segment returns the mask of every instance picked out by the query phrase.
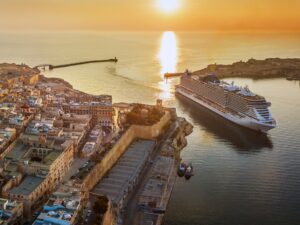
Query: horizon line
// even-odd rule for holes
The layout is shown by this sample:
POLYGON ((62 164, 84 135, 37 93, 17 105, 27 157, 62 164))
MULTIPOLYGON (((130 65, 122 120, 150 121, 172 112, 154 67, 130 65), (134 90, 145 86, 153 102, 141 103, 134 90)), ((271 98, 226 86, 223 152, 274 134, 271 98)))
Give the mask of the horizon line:
POLYGON ((144 29, 146 30, 140 29, 73 29, 69 28, 59 29, 55 29, 49 28, 51 29, 8 29, 0 30, 0 33, 19 33, 40 32, 46 32, 44 33, 51 32, 189 32, 194 33, 192 32, 198 33, 196 32, 207 33, 247 33, 251 32, 258 33, 300 33, 300 30, 288 29, 234 29, 144 29))

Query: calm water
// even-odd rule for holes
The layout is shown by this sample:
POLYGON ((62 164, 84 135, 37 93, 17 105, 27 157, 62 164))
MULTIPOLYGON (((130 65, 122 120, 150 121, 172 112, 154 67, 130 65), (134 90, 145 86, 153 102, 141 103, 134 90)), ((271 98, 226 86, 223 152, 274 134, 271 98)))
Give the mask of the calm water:
POLYGON ((202 108, 174 97, 173 85, 177 83, 177 79, 166 82, 161 78, 164 72, 182 71, 187 68, 194 70, 202 67, 209 63, 229 63, 239 60, 246 60, 251 57, 261 59, 269 57, 300 57, 300 35, 295 34, 203 33, 145 32, 96 32, 82 33, 75 32, 71 33, 0 33, 0 61, 26 63, 32 66, 44 63, 56 64, 86 60, 119 57, 119 63, 93 64, 54 70, 46 73, 47 76, 61 77, 70 82, 75 88, 94 94, 111 93, 115 101, 155 103, 155 99, 162 98, 167 106, 177 107, 178 113, 194 124, 194 132, 188 138, 189 145, 182 153, 183 160, 192 162, 196 170, 196 174, 191 180, 177 179, 165 220, 166 225, 192 224, 215 225, 223 224, 230 225, 273 225, 300 224, 300 88, 299 82, 289 82, 283 79, 262 80, 258 81, 247 79, 234 79, 237 84, 248 84, 252 90, 266 97, 273 104, 271 109, 279 125, 266 136, 262 136, 229 123, 202 108))

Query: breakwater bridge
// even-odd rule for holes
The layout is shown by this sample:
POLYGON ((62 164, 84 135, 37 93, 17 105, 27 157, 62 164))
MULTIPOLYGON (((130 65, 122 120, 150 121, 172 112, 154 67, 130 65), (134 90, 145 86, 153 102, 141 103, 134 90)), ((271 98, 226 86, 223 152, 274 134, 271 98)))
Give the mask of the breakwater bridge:
POLYGON ((73 66, 87 64, 95 63, 112 62, 118 62, 118 60, 116 57, 112 59, 98 60, 96 60, 84 61, 72 63, 66 64, 57 65, 47 64, 41 64, 34 67, 34 68, 46 70, 52 70, 58 68, 68 67, 73 66))

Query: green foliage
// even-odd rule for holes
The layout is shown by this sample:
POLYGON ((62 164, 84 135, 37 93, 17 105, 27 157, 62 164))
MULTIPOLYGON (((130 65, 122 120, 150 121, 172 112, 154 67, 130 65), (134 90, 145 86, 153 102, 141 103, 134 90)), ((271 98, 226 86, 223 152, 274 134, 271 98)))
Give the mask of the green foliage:
POLYGON ((93 208, 97 216, 97 214, 103 215, 104 213, 105 215, 106 210, 107 212, 108 206, 108 199, 104 197, 99 197, 94 204, 93 208))
POLYGON ((164 114, 164 111, 158 108, 154 107, 145 107, 141 105, 136 105, 131 112, 128 113, 126 119, 127 123, 131 124, 142 125, 152 125, 158 122, 164 114))
POLYGON ((93 206, 93 209, 95 213, 95 218, 93 224, 96 225, 100 225, 102 224, 103 216, 106 212, 108 209, 108 199, 105 197, 98 197, 93 206))

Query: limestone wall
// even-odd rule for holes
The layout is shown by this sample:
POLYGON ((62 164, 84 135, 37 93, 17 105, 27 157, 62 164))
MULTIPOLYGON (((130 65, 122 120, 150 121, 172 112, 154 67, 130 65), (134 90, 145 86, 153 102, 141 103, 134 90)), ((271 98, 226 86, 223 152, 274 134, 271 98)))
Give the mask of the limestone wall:
POLYGON ((17 143, 17 140, 16 140, 10 144, 4 151, 0 153, 0 159, 4 159, 5 156, 14 148, 17 143))
POLYGON ((115 220, 116 217, 115 216, 114 211, 112 206, 111 201, 109 201, 108 208, 106 212, 103 217, 102 224, 103 225, 114 225, 116 221, 115 220))
POLYGON ((169 122, 171 118, 171 114, 167 111, 164 116, 163 116, 159 122, 151 126, 146 126, 134 125, 130 128, 134 129, 135 135, 136 137, 134 138, 147 139, 152 139, 156 138, 161 134, 162 130, 163 127, 169 122))
POLYGON ((143 139, 153 139, 159 136, 163 131, 163 127, 169 122, 171 118, 171 114, 167 111, 164 115, 159 122, 151 126, 146 126, 134 125, 127 129, 127 130, 113 147, 106 155, 101 162, 97 164, 87 176, 84 180, 82 185, 85 190, 91 190, 104 176, 113 166, 121 156, 125 152, 127 148, 134 140, 138 138, 143 139))

